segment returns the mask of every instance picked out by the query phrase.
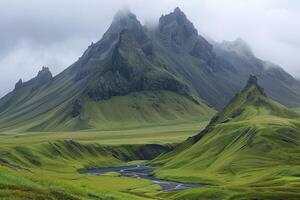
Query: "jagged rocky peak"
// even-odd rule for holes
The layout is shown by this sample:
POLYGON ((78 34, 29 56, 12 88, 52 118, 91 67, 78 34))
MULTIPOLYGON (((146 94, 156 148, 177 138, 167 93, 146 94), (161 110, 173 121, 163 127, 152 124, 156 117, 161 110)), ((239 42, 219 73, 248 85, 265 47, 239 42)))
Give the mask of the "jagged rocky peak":
POLYGON ((19 89, 25 86, 31 86, 35 89, 39 87, 41 85, 48 82, 53 78, 52 74, 49 69, 48 67, 42 67, 42 69, 38 72, 37 76, 29 80, 30 81, 23 82, 22 79, 18 79, 20 80, 15 84, 15 90, 19 89))
POLYGON ((36 77, 25 83, 32 83, 34 86, 34 88, 38 87, 40 85, 47 83, 53 79, 52 73, 50 71, 48 67, 43 66, 41 70, 38 73, 36 77))
POLYGON ((159 28, 158 30, 160 38, 168 44, 174 50, 178 52, 187 51, 191 55, 200 59, 207 63, 211 70, 216 71, 215 64, 215 53, 213 52, 213 48, 211 44, 203 37, 199 35, 197 30, 194 26, 192 22, 190 22, 184 13, 177 6, 174 11, 169 14, 161 16, 159 20, 159 28))
POLYGON ((15 84, 15 90, 21 88, 23 86, 23 82, 22 79, 18 79, 20 80, 15 84))
POLYGON ((120 10, 115 14, 113 22, 121 21, 127 19, 125 20, 130 20, 137 21, 136 15, 131 12, 129 8, 124 8, 120 10))
POLYGON ((254 75, 250 75, 250 76, 244 89, 242 90, 245 91, 246 91, 253 86, 254 86, 255 90, 259 91, 260 94, 264 96, 266 96, 266 95, 263 88, 258 84, 258 78, 254 75))
POLYGON ((144 28, 140 22, 134 14, 128 9, 123 9, 119 11, 118 11, 116 15, 114 17, 113 21, 108 30, 104 35, 104 38, 108 38, 106 37, 113 38, 118 37, 118 36, 123 29, 126 29, 130 31, 139 41, 139 39, 141 40, 145 37, 145 33, 144 28))
POLYGON ((159 30, 162 34, 175 36, 174 34, 178 35, 179 34, 184 37, 187 38, 194 36, 198 36, 198 33, 194 26, 188 19, 184 13, 178 7, 174 9, 174 11, 166 15, 162 15, 159 20, 159 30))
POLYGON ((46 80, 51 80, 53 76, 48 67, 43 66, 42 68, 38 73, 36 78, 46 80))
POLYGON ((223 41, 221 45, 227 49, 228 50, 233 51, 238 54, 241 55, 247 56, 254 57, 254 55, 250 47, 247 43, 247 42, 240 37, 233 41, 223 41))
POLYGON ((256 76, 254 75, 250 75, 250 76, 247 82, 247 85, 254 85, 252 84, 257 85, 258 85, 258 80, 256 76))

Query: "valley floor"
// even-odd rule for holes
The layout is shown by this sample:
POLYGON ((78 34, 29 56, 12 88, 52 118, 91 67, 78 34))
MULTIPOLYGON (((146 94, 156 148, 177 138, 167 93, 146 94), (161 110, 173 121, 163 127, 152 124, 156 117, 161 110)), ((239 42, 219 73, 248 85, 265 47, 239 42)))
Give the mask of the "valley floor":
POLYGON ((134 127, 121 130, 94 130, 71 132, 0 132, 0 199, 116 199, 149 199, 166 198, 160 195, 160 186, 146 179, 138 179, 126 177, 120 177, 116 174, 110 173, 104 176, 90 176, 79 173, 80 169, 101 167, 106 166, 117 166, 131 164, 135 164, 142 161, 129 161, 131 160, 152 158, 169 149, 173 148, 174 145, 197 133, 206 126, 207 121, 199 122, 195 122, 188 123, 184 122, 173 124, 154 124, 144 127, 134 127))
POLYGON ((244 177, 215 175, 206 171, 196 171, 178 168, 174 170, 166 169, 154 171, 158 177, 168 179, 190 183, 203 183, 207 186, 185 190, 169 192, 160 192, 161 187, 149 180, 124 177, 117 173, 110 173, 100 176, 87 175, 79 172, 83 169, 87 169, 112 166, 136 165, 142 163, 147 164, 146 159, 152 159, 156 156, 173 148, 177 144, 194 135, 206 126, 207 121, 198 122, 170 124, 150 125, 146 127, 138 127, 119 130, 94 130, 74 132, 34 132, 28 133, 4 132, 0 133, 0 199, 9 199, 13 200, 20 199, 94 199, 111 200, 120 199, 124 200, 139 199, 178 199, 198 200, 200 195, 202 199, 213 200, 232 199, 236 200, 245 199, 266 199, 271 200, 288 199, 295 200, 300 198, 300 176, 289 176, 289 171, 297 171, 296 167, 283 166, 253 171, 249 170, 248 176, 253 178, 253 174, 257 174, 258 180, 263 180, 263 184, 255 183, 255 179, 247 180, 247 173, 243 174, 244 177), (285 171, 287 175, 276 173, 285 171))

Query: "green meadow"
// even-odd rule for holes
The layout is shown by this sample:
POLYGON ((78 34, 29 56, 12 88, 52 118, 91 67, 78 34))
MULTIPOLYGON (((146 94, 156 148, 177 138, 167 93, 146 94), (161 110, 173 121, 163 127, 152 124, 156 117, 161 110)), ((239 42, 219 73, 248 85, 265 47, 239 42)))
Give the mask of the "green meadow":
POLYGON ((94 176, 81 174, 79 170, 89 168, 126 165, 133 162, 145 162, 139 159, 149 159, 142 156, 146 154, 154 157, 173 148, 176 144, 197 133, 207 125, 208 121, 195 121, 188 122, 181 121, 168 124, 148 124, 148 126, 108 130, 92 130, 69 132, 2 132, 0 135, 0 157, 9 163, 0 163, 0 199, 156 199, 159 192, 160 186, 153 183, 147 180, 121 177, 117 174, 111 173, 104 176, 94 176), (157 144, 157 146, 149 146, 149 144, 157 144))
MULTIPOLYGON (((43 132, 37 132, 14 129, 10 131, 3 131, 0 135, 0 199, 126 199, 183 199, 196 200, 200 199, 211 200, 278 200, 285 199, 298 200, 300 196, 300 117, 298 113, 268 98, 255 81, 250 79, 247 86, 221 111, 214 115, 209 122, 203 113, 196 115, 189 115, 186 119, 180 118, 158 122, 149 122, 141 125, 137 122, 132 124, 120 125, 113 128, 106 127, 83 130, 43 132), (82 170, 102 167, 121 166, 134 164, 144 164, 154 168, 154 175, 160 179, 171 180, 186 183, 200 183, 202 187, 170 192, 160 192, 161 187, 146 179, 124 177, 115 172, 110 172, 100 176, 83 174, 82 170)), ((213 111, 209 111, 207 116, 212 115, 213 111)))

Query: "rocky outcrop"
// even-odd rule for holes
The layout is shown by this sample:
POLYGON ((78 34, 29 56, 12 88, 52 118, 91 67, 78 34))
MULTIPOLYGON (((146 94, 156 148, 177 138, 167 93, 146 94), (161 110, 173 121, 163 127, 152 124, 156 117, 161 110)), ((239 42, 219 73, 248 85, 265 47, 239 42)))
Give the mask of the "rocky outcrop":
POLYGON ((15 90, 16 90, 22 87, 23 86, 23 82, 22 79, 18 79, 20 80, 15 84, 15 90))
POLYGON ((97 101, 109 99, 113 96, 119 96, 126 95, 132 92, 159 90, 168 90, 192 98, 191 92, 188 87, 188 86, 181 82, 172 75, 158 66, 152 64, 148 57, 142 49, 144 43, 140 44, 130 30, 124 29, 120 34, 119 40, 115 47, 112 55, 111 64, 105 71, 95 78, 96 85, 90 86, 88 93, 91 98, 97 101))

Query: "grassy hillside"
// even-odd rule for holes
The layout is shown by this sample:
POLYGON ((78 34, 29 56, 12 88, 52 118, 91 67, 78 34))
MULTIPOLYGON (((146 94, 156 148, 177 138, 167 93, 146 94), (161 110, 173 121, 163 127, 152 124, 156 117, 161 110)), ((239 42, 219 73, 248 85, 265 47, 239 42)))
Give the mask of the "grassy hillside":
POLYGON ((151 159, 163 152, 170 150, 174 145, 173 143, 181 142, 186 138, 194 134, 205 126, 207 122, 199 120, 198 121, 184 122, 175 121, 166 124, 148 124, 148 126, 128 127, 120 127, 112 129, 100 129, 63 132, 16 132, 12 131, 0 133, 0 199, 93 199, 157 199, 158 191, 161 188, 147 180, 120 177, 116 174, 108 174, 105 176, 91 176, 80 174, 78 170, 86 168, 90 168, 108 166, 127 165, 127 162, 132 160, 151 159))
POLYGON ((214 185, 205 189, 200 189, 173 196, 178 199, 185 198, 194 199, 202 195, 210 199, 298 199, 300 196, 299 188, 300 184, 299 172, 300 160, 300 132, 299 115, 283 106, 267 98, 262 90, 257 84, 256 79, 252 77, 243 91, 239 94, 220 112, 214 117, 204 131, 189 139, 178 147, 175 151, 156 159, 153 164, 159 165, 164 165, 155 172, 158 176, 177 180, 211 184, 214 185))
POLYGON ((171 121, 177 122, 183 120, 187 121, 193 118, 210 118, 213 112, 193 89, 190 85, 164 67, 161 62, 156 62, 152 54, 151 41, 143 27, 133 14, 128 14, 114 20, 107 32, 99 42, 92 44, 76 62, 61 73, 53 78, 48 68, 43 68, 36 77, 26 82, 19 81, 12 92, 0 99, 0 131, 71 131, 84 129, 130 127, 167 123, 171 121))
MULTIPOLYGON (((65 141, 46 144, 23 147, 19 146, 12 149, 6 155, 2 155, 0 161, 0 199, 75 199, 101 199, 105 200, 120 199, 146 199, 144 198, 139 198, 138 194, 129 194, 123 191, 133 191, 139 188, 144 188, 144 191, 155 192, 160 188, 145 180, 138 180, 111 175, 96 177, 80 174, 78 170, 89 167, 98 167, 110 165, 126 165, 125 161, 132 159, 145 159, 144 155, 154 156, 161 151, 168 149, 168 147, 156 146, 131 146, 105 147, 93 144, 87 144, 83 145, 73 141, 65 141)), ((0 154, 4 154, 3 149, 0 154)))
MULTIPOLYGON (((104 199, 146 199, 139 197, 139 193, 151 192, 155 193, 160 188, 149 181, 126 178, 110 175, 98 177, 81 174, 79 170, 89 168, 109 166, 126 165, 126 162, 133 160, 140 160, 151 159, 163 152, 170 150, 171 145, 149 145, 145 144, 137 145, 122 145, 114 146, 100 145, 94 142, 82 143, 72 140, 57 140, 50 142, 41 141, 34 144, 30 143, 30 136, 27 142, 19 143, 16 141, 12 143, 1 144, 0 153, 0 199, 104 199)), ((27 137, 23 137, 24 142, 27 137)))
MULTIPOLYGON (((86 129, 107 129, 130 128, 174 123, 181 123, 191 121, 199 121, 207 120, 213 115, 215 111, 207 106, 203 103, 196 103, 189 99, 181 95, 171 92, 163 91, 147 92, 132 93, 126 96, 113 97, 109 100, 95 101, 87 97, 81 101, 81 115, 76 117, 71 117, 71 108, 67 101, 59 106, 48 111, 44 112, 44 108, 34 108, 34 112, 25 111, 31 107, 26 107, 20 117, 16 117, 19 111, 14 112, 10 110, 8 113, 3 113, 4 117, 0 118, 2 131, 16 131, 20 132, 25 131, 66 131, 86 129), (9 118, 9 122, 5 120, 9 118)), ((25 106, 28 103, 24 102, 25 106)))

